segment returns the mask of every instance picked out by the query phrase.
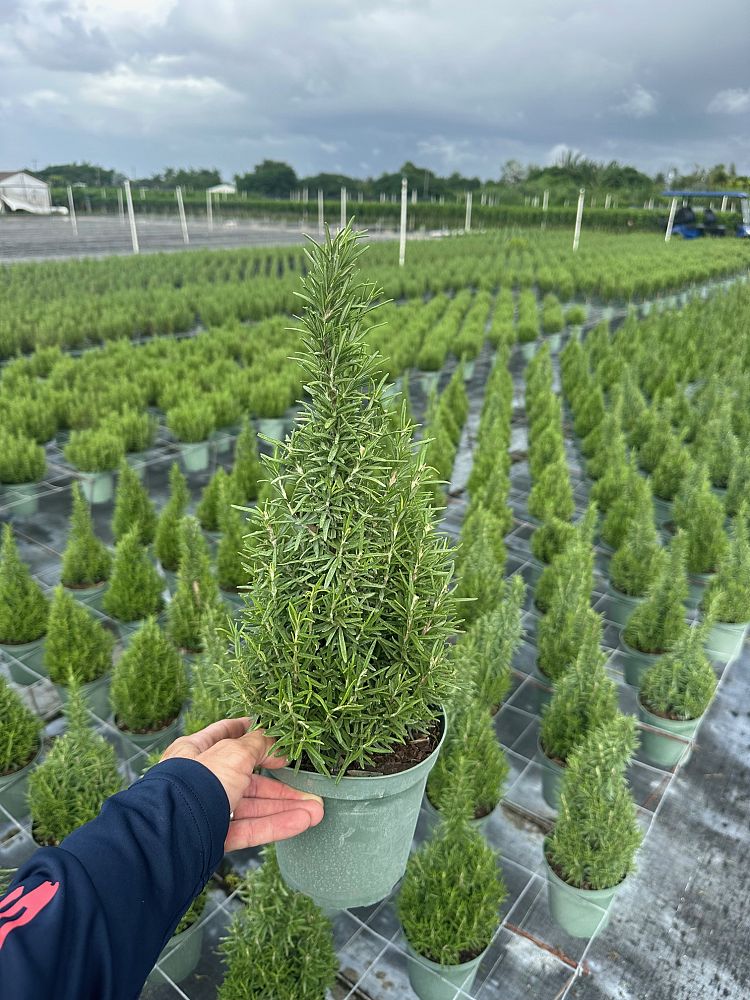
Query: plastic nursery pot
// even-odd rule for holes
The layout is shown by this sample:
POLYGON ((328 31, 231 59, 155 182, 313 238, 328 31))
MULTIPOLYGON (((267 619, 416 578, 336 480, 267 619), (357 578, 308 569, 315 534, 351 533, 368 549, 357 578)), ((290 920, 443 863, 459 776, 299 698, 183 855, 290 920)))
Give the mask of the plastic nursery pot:
POLYGON ((32 516, 38 512, 38 499, 37 490, 39 485, 35 482, 7 485, 3 497, 3 503, 8 505, 10 511, 14 516, 25 517, 32 516))
POLYGON ((568 327, 569 339, 580 342, 582 338, 583 332, 583 325, 572 325, 568 327))
POLYGON ((690 576, 688 582, 688 597, 686 602, 686 606, 691 609, 695 609, 699 607, 703 598, 704 593, 714 579, 716 575, 715 573, 703 574, 690 576))
POLYGON ((538 753, 542 768, 542 794, 545 801, 550 808, 557 812, 560 804, 560 794, 565 768, 561 765, 547 756, 539 739, 538 742, 538 753))
POLYGON ((46 676, 47 672, 44 663, 45 636, 32 642, 21 644, 0 643, 0 649, 5 655, 8 662, 8 667, 12 680, 19 685, 27 686, 34 682, 35 678, 31 677, 28 671, 19 666, 19 662, 29 669, 42 676, 46 676))
POLYGON ((665 735, 644 729, 640 731, 641 752, 651 763, 661 766, 671 768, 681 762, 686 763, 690 758, 692 745, 671 737, 675 735, 689 739, 693 737, 702 717, 692 720, 672 720, 654 714, 644 707, 639 696, 638 701, 638 715, 641 722, 650 727, 661 730, 665 735))
MULTIPOLYGON (((162 951, 157 962, 161 971, 169 977, 174 983, 179 983, 186 979, 194 972, 201 958, 203 942, 203 925, 199 920, 183 931, 173 936, 162 951)), ((163 982, 163 978, 156 973, 152 972, 149 977, 149 982, 163 982)))
POLYGON ((735 624, 719 622, 715 622, 708 634, 705 644, 705 650, 723 662, 728 662, 740 655, 744 642, 749 623, 741 623, 735 624))
POLYGON ((479 967, 486 950, 467 962, 454 966, 447 966, 436 963, 417 953, 407 940, 406 944, 408 977, 413 990, 421 1000, 454 1000, 458 987, 467 992, 471 990, 479 967))
POLYGON ((441 373, 440 371, 426 371, 419 374, 419 383, 423 393, 423 394, 428 397, 433 388, 437 389, 437 386, 440 379, 441 373))
MULTIPOLYGON (((110 710, 109 705, 109 694, 111 679, 109 674, 95 680, 81 685, 81 690, 89 710, 98 718, 103 720, 107 719, 110 710)), ((68 690, 66 686, 61 684, 54 684, 63 707, 67 706, 68 696, 68 690)))
POLYGON ((475 369, 475 359, 464 361, 463 370, 463 378, 465 383, 470 382, 473 377, 475 369))
POLYGON ((625 626, 635 610, 646 599, 642 597, 633 597, 618 590, 612 583, 608 580, 607 595, 607 604, 606 617, 617 625, 625 626))
POLYGON ((286 422, 284 418, 259 418, 256 422, 259 433, 273 440, 282 440, 285 432, 286 422))
POLYGON ((521 353, 525 361, 530 362, 537 352, 537 343, 534 341, 530 342, 520 344, 521 353))
POLYGON ((537 660, 528 674, 537 682, 535 686, 538 688, 537 704, 540 710, 551 701, 553 693, 552 687, 554 682, 543 672, 539 666, 537 660))
POLYGON ((295 789, 322 796, 325 801, 325 816, 319 825, 277 845, 277 859, 285 882, 295 890, 304 892, 326 911, 371 905, 387 896, 404 873, 428 777, 443 744, 446 728, 443 714, 443 732, 438 745, 426 759, 408 770, 388 775, 345 776, 337 781, 319 774, 285 767, 268 773, 295 789))
POLYGON ((546 856, 546 840, 544 857, 548 887, 548 902, 551 916, 563 931, 573 937, 580 938, 594 938, 608 925, 611 904, 620 886, 599 890, 581 889, 564 882, 551 868, 546 856))
POLYGON ((63 584, 64 589, 77 601, 87 603, 93 598, 103 595, 108 586, 108 581, 105 581, 89 586, 79 586, 73 587, 63 584))
POLYGON ((644 674, 663 654, 642 652, 629 645, 625 640, 621 631, 620 640, 620 648, 625 653, 624 675, 626 683, 631 686, 639 688, 644 674))
POLYGON ((136 747, 143 750, 162 751, 178 737, 181 726, 181 720, 180 715, 164 728, 153 732, 145 733, 134 733, 118 725, 110 715, 110 722, 136 747))
POLYGON ((142 452, 134 452, 126 454, 126 460, 128 464, 135 472, 139 479, 143 480, 149 454, 146 450, 142 452))
MULTIPOLYGON (((429 799, 429 795, 425 792, 423 803, 424 808, 430 820, 431 826, 436 826, 442 818, 440 811, 435 808, 429 799)), ((469 825, 481 833, 484 833, 495 811, 497 804, 490 812, 479 818, 473 818, 469 821, 469 825)))
POLYGON ((0 804, 14 819, 18 820, 28 815, 27 796, 28 782, 29 776, 38 764, 42 753, 42 746, 41 741, 39 747, 33 757, 24 767, 5 775, 0 775, 0 804))
POLYGON ((545 341, 548 343, 550 351, 555 354, 560 350, 561 342, 561 333, 557 332, 544 337, 545 341))
POLYGON ((88 502, 93 505, 108 503, 112 498, 114 490, 114 475, 112 471, 94 473, 79 473, 81 489, 88 502))
POLYGON ((209 443, 207 442, 187 443, 180 443, 179 448, 183 464, 187 472, 199 472, 204 471, 208 468, 209 462, 209 443))

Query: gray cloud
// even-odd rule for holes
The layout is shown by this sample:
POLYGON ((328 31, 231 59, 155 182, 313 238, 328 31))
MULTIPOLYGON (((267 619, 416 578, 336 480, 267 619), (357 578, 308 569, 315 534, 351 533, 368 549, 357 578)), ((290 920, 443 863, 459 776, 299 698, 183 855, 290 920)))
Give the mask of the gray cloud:
POLYGON ((176 163, 217 165, 227 174, 247 169, 264 156, 290 160, 300 172, 335 170, 378 173, 410 158, 439 170, 498 177, 501 163, 510 157, 542 162, 561 144, 601 159, 619 158, 652 170, 723 161, 750 170, 750 91, 745 89, 746 40, 743 32, 723 33, 720 59, 706 58, 717 24, 746 22, 745 0, 721 0, 708 11, 698 0, 684 0, 677 20, 668 6, 633 0, 628 4, 604 4, 591 0, 528 0, 517 8, 487 0, 457 6, 452 0, 372 0, 364 5, 345 0, 256 0, 251 4, 238 0, 83 0, 12 0, 4 5, 0 56, 6 69, 0 113, 0 152, 10 165, 88 158, 143 173, 176 163))

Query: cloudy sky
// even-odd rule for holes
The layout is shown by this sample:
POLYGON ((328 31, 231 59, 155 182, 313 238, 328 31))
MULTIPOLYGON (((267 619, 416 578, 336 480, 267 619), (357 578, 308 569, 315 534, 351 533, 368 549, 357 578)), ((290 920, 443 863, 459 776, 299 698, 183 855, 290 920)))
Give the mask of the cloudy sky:
POLYGON ((0 169, 88 159, 136 176, 153 173, 169 165, 217 166, 227 178, 265 158, 288 160, 301 174, 327 170, 363 175, 396 169, 407 158, 436 169, 496 178, 505 159, 550 163, 564 146, 598 159, 620 159, 651 171, 733 161, 740 173, 750 173, 750 13, 744 0, 525 0, 511 4, 505 0, 95 0, 0 0, 0 169))

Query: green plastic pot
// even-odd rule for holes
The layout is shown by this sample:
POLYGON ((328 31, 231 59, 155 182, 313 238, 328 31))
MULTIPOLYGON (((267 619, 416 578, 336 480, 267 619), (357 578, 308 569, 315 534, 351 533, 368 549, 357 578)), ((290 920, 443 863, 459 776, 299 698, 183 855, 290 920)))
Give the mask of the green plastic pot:
MULTIPOLYGON (((199 920, 193 925, 173 936, 162 951, 157 962, 161 971, 177 984, 186 979, 194 972, 201 958, 204 934, 203 925, 199 920)), ((148 982, 163 982, 162 977, 152 972, 149 977, 148 982)))
POLYGON ((140 480, 143 480, 149 453, 147 450, 142 452, 134 452, 126 454, 126 461, 136 474, 140 480))
POLYGON ((19 644, 0 643, 0 649, 8 658, 8 666, 12 681, 20 685, 27 686, 34 682, 27 671, 19 668, 19 662, 41 676, 46 676, 47 672, 44 663, 45 636, 32 642, 19 644))
POLYGON ((611 904, 620 886, 599 890, 581 889, 570 885, 560 879, 550 866, 547 860, 545 851, 544 861, 547 874, 548 894, 548 902, 551 916, 563 931, 573 937, 590 939, 597 936, 607 925, 609 921, 611 904))
MULTIPOLYGON (((96 717, 103 720, 107 719, 110 711, 109 698, 111 679, 110 675, 105 676, 81 685, 81 691, 89 709, 96 717)), ((63 708, 68 704, 68 690, 66 685, 56 683, 55 686, 63 708)))
POLYGON ((286 883, 294 890, 304 892, 326 911, 371 905, 385 898, 404 874, 428 776, 437 759, 445 737, 445 724, 440 743, 428 758, 406 771, 389 775, 345 776, 337 781, 316 773, 284 767, 268 773, 293 788, 321 796, 325 801, 325 815, 320 824, 291 839, 277 844, 278 863, 286 883))
POLYGON ((624 627, 634 612, 645 599, 644 597, 633 597, 618 590, 612 583, 608 580, 607 597, 607 606, 606 617, 614 623, 624 627))
POLYGON ((688 597, 686 602, 687 608, 696 609, 700 606, 705 592, 715 578, 716 573, 700 574, 690 576, 688 582, 688 597))
POLYGON ((540 668, 537 661, 535 662, 530 672, 530 676, 537 682, 538 695, 537 702, 539 709, 551 702, 553 691, 553 680, 544 673, 540 668))
POLYGON ((542 767, 542 794, 545 801, 550 808, 557 812, 560 804, 560 795, 565 768, 547 756, 542 747, 540 740, 538 740, 538 752, 542 767))
POLYGON ((552 354, 556 354, 560 350, 561 342, 561 332, 558 332, 548 335, 544 338, 547 343, 552 354))
MULTIPOLYGON (((434 807, 429 798, 429 795, 425 792, 423 803, 424 808, 429 818, 431 827, 436 826, 442 818, 440 811, 434 807)), ((496 805, 488 814, 480 818, 472 818, 469 822, 469 826, 484 834, 487 827, 490 822, 495 811, 496 805)))
POLYGON ((286 426, 286 422, 284 418, 258 418, 256 422, 259 433, 275 441, 279 441, 283 439, 286 426))
POLYGON ((569 339, 574 340, 579 342, 582 340, 583 330, 583 325, 573 325, 568 328, 569 330, 569 339))
POLYGON ((114 474, 111 470, 102 472, 90 473, 83 472, 79 473, 81 490, 89 503, 95 505, 107 503, 112 499, 114 491, 114 474))
POLYGON ((114 726, 136 747, 141 750, 162 751, 168 747, 179 735, 181 724, 181 717, 179 716, 165 728, 154 732, 141 734, 131 732, 116 725, 112 716, 110 716, 109 722, 114 726))
POLYGON ((663 654, 657 653, 653 654, 642 652, 629 645, 624 638, 623 632, 620 634, 620 648, 625 654, 624 678, 627 684, 639 689, 642 678, 646 671, 658 661, 663 654))
POLYGON ((534 357, 537 351, 537 343, 533 341, 520 344, 521 354, 526 362, 530 362, 534 357))
POLYGON ((108 586, 108 580, 103 582, 89 586, 70 587, 63 584, 64 589, 77 601, 89 604, 94 599, 104 594, 108 586))
POLYGON ((665 735, 644 729, 640 733, 640 745, 643 755, 652 763, 656 765, 671 768, 681 762, 686 764, 691 754, 691 744, 672 738, 670 734, 692 739, 702 717, 694 720, 670 720, 654 714, 643 706, 639 696, 638 701, 638 714, 640 721, 648 726, 662 731, 665 735))
POLYGON ((14 819, 19 820, 28 815, 27 793, 29 776, 38 764, 42 753, 42 746, 41 741, 37 752, 28 764, 18 770, 6 775, 0 775, 0 804, 14 819))
POLYGON ((454 966, 445 966, 434 962, 418 954, 407 940, 406 944, 408 977, 413 990, 421 1000, 454 1000, 457 989, 461 988, 466 992, 470 991, 474 983, 478 968, 487 949, 468 962, 454 966))
POLYGON ((419 378, 419 384, 425 396, 429 396, 432 390, 436 389, 441 376, 441 371, 428 371, 420 373, 419 378))
POLYGON ((26 517, 35 515, 38 511, 38 483, 34 482, 14 484, 7 487, 8 493, 7 498, 10 502, 10 507, 11 513, 15 516, 26 517))
POLYGON ((473 377, 475 369, 475 359, 464 361, 463 370, 463 378, 465 383, 470 382, 473 377))
POLYGON ((204 471, 208 468, 209 462, 209 443, 207 442, 185 443, 180 443, 179 448, 183 464, 187 472, 199 472, 204 471))
POLYGON ((735 624, 719 622, 715 622, 711 628, 706 639, 705 646, 706 650, 724 662, 728 662, 741 654, 749 622, 735 624))

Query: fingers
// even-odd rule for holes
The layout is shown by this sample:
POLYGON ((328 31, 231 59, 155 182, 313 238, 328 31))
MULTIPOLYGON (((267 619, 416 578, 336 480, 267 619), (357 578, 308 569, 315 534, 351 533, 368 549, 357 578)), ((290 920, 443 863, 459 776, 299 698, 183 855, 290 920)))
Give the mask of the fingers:
POLYGON ((251 778, 245 795, 249 797, 292 800, 298 801, 305 800, 316 801, 323 805, 323 800, 318 796, 311 793, 299 791, 275 779, 261 775, 254 774, 251 778))
POLYGON ((229 832, 225 842, 225 850, 230 851, 269 844, 294 837, 315 825, 322 817, 322 808, 319 818, 314 820, 310 807, 314 807, 316 803, 307 803, 308 808, 291 809, 268 816, 253 819, 235 820, 230 824, 229 832))
POLYGON ((245 735, 251 722, 250 718, 220 720, 191 735, 180 737, 171 744, 162 755, 162 760, 177 756, 195 758, 209 749, 221 740, 228 739, 234 739, 238 740, 245 735))
POLYGON ((284 812, 303 809, 309 813, 314 826, 319 822, 323 814, 322 804, 317 800, 302 801, 298 800, 259 798, 245 798, 235 807, 233 822, 248 819, 256 819, 284 812))

